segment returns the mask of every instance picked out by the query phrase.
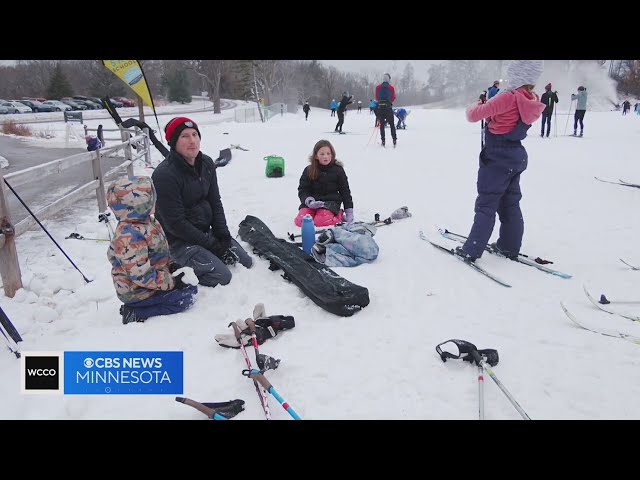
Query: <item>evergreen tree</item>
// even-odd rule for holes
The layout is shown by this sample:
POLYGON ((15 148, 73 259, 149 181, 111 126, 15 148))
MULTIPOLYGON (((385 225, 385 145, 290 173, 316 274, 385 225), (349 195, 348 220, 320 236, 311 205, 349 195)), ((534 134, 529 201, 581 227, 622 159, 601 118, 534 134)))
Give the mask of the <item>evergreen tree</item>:
POLYGON ((188 78, 187 73, 184 69, 177 69, 173 71, 166 73, 163 78, 163 85, 167 90, 167 95, 170 102, 174 101, 184 103, 191 103, 190 83, 188 78))
POLYGON ((73 96, 73 91, 72 86, 63 71, 60 63, 57 63, 47 88, 47 99, 59 99, 64 97, 73 96))

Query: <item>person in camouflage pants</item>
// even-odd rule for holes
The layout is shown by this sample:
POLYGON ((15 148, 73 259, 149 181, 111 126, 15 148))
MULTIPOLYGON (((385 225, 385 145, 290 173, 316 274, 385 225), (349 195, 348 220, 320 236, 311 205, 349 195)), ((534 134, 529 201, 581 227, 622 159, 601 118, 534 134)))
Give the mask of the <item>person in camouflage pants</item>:
POLYGON ((107 192, 107 200, 110 207, 118 221, 114 237, 111 241, 107 254, 112 267, 111 273, 117 296, 124 304, 120 309, 124 324, 136 321, 141 322, 152 316, 165 315, 181 312, 192 306, 197 289, 195 285, 185 284, 182 280, 183 272, 174 278, 171 273, 178 267, 170 263, 169 246, 161 225, 151 216, 155 207, 156 194, 150 177, 139 176, 117 180, 110 185, 107 192))

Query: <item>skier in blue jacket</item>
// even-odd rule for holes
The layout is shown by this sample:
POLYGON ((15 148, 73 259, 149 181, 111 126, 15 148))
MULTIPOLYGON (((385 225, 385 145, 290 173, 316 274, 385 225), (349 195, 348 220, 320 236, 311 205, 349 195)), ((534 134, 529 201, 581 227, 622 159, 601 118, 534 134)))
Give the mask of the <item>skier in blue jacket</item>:
POLYGON ((333 117, 335 116, 337 107, 338 107, 338 104, 335 99, 332 99, 331 104, 330 102, 331 116, 333 117))
POLYGON ((490 99, 498 93, 500 89, 500 82, 501 81, 498 80, 494 81, 492 86, 487 89, 487 99, 490 99))

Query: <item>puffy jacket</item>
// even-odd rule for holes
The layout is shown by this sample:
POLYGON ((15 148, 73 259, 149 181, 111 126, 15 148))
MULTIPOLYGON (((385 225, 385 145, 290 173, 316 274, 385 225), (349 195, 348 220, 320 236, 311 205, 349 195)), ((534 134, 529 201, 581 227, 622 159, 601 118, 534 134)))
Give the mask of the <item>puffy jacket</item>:
POLYGON ((173 148, 170 153, 155 170, 152 176, 157 194, 156 216, 163 228, 172 247, 180 243, 199 245, 208 249, 214 248, 216 242, 209 234, 210 229, 217 240, 230 237, 217 181, 216 168, 211 158, 201 152, 198 155, 193 166, 189 165, 173 148))
POLYGON ((557 95, 557 93, 549 90, 542 94, 541 99, 541 103, 545 104, 544 114, 547 115, 553 114, 554 104, 559 102, 557 95))
POLYGON ((525 125, 531 125, 540 117, 545 107, 539 100, 539 98, 535 92, 530 93, 523 89, 518 89, 511 91, 507 91, 500 94, 483 104, 479 101, 466 109, 466 116, 469 122, 476 122, 482 119, 488 119, 488 128, 490 132, 498 135, 509 133, 516 125, 520 118, 525 125))
POLYGON ((385 106, 383 105, 391 106, 396 98, 395 91, 394 87, 387 82, 383 82, 377 86, 375 90, 375 98, 379 106, 385 106))
POLYGON ((487 99, 490 99, 495 96, 499 92, 500 88, 494 85, 493 85, 487 89, 487 99))
POLYGON ((347 176, 343 167, 333 162, 327 166, 319 165, 319 175, 316 181, 311 181, 308 176, 308 172, 310 165, 305 168, 299 181, 298 194, 301 204, 298 209, 307 207, 304 203, 305 199, 310 196, 317 200, 328 202, 342 202, 345 209, 350 208, 354 208, 347 176))
POLYGON ((114 236, 108 249, 107 256, 112 266, 111 274, 118 298, 124 303, 128 303, 149 298, 157 291, 167 291, 174 288, 174 282, 168 267, 169 259, 169 247, 163 230, 160 224, 149 215, 155 203, 155 193, 150 177, 134 177, 119 180, 110 185, 107 192, 107 200, 110 207, 118 221, 114 236))
POLYGON ((578 94, 573 94, 571 95, 571 99, 572 101, 577 99, 577 103, 576 110, 586 110, 587 108, 587 94, 586 90, 582 90, 577 93, 578 94))

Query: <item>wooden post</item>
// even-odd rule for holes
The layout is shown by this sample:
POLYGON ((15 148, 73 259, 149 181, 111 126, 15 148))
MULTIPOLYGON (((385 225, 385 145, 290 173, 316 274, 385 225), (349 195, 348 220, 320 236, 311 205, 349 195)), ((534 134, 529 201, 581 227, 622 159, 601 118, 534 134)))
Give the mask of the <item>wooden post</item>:
POLYGON ((135 92, 136 98, 136 103, 138 104, 139 116, 139 120, 143 122, 145 121, 144 110, 144 103, 141 97, 136 93, 135 92))
POLYGON ((103 212, 107 211, 106 188, 104 182, 104 178, 101 165, 101 157, 100 148, 91 153, 96 154, 92 160, 92 164, 94 179, 99 182, 96 192, 98 202, 99 212, 103 212))
POLYGON ((150 140, 149 135, 150 133, 149 128, 144 128, 143 130, 145 134, 146 135, 144 139, 145 157, 145 162, 149 167, 153 166, 151 165, 150 140))
MULTIPOLYGON (((128 143, 124 150, 125 150, 125 159, 131 162, 127 167, 127 173, 130 178, 134 176, 132 159, 133 155, 132 154, 132 148, 130 143, 128 143)), ((120 126, 121 136, 122 142, 129 142, 130 138, 129 132, 120 126)))
POLYGON ((3 283, 5 296, 13 298, 17 290, 23 287, 21 279, 21 274, 17 252, 15 246, 15 231, 11 223, 8 203, 6 199, 6 189, 3 176, 0 172, 0 239, 4 239, 3 243, 0 247, 0 277, 3 283))

